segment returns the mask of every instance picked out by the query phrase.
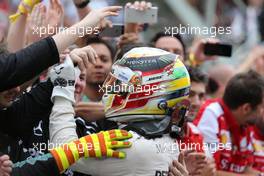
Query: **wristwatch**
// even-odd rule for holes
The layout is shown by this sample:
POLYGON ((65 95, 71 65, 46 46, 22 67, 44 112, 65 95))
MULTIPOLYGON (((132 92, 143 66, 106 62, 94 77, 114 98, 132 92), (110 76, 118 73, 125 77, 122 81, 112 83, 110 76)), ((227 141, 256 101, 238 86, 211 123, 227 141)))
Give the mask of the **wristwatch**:
POLYGON ((75 6, 80 9, 85 8, 88 4, 90 1, 91 0, 83 0, 80 4, 76 4, 75 2, 75 6))

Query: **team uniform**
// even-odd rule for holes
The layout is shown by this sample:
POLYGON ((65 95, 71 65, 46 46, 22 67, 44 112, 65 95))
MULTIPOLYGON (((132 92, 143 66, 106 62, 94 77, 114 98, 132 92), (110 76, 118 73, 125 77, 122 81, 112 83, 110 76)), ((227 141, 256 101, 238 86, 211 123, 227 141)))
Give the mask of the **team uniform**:
POLYGON ((7 90, 20 85, 23 83, 32 79, 39 74, 49 67, 59 62, 59 55, 55 41, 51 36, 36 42, 29 46, 15 53, 9 54, 1 54, 0 57, 0 80, 1 78, 0 92, 7 90))
MULTIPOLYGON (((10 107, 0 110, 0 152, 9 155, 13 163, 15 163, 26 160, 33 160, 36 158, 41 158, 44 160, 37 160, 33 164, 36 166, 32 167, 32 163, 26 163, 20 165, 27 169, 28 170, 32 168, 31 173, 41 176, 41 174, 46 175, 60 175, 56 165, 52 158, 43 156, 48 153, 49 137, 49 116, 53 105, 50 99, 53 89, 53 85, 50 80, 39 84, 32 88, 32 90, 21 95, 10 107), (54 164, 54 166, 50 165, 54 164)), ((104 130, 95 124, 89 123, 80 118, 76 118, 75 122, 78 127, 77 133, 80 137, 104 130)), ((24 172, 24 170, 19 168, 15 168, 13 174, 14 175, 19 175, 23 176, 23 174, 27 175, 28 172, 24 172)), ((72 176, 83 176, 83 174, 75 173, 68 169, 63 175, 72 176)))
POLYGON ((252 146, 250 141, 250 137, 249 128, 241 127, 238 125, 233 116, 228 108, 220 98, 215 100, 208 100, 201 108, 198 113, 196 119, 195 117, 194 123, 202 133, 204 138, 204 142, 207 143, 208 148, 215 160, 218 170, 228 171, 236 173, 243 173, 247 166, 253 165, 253 153, 252 146))
MULTIPOLYGON (((133 131, 129 131, 133 134, 133 138, 129 140, 133 143, 131 148, 119 150, 126 152, 126 159, 113 159, 109 158, 103 160, 90 158, 88 159, 81 159, 75 164, 71 168, 72 170, 86 174, 94 176, 106 176, 104 175, 113 176, 129 176, 142 175, 147 176, 160 175, 164 175, 168 173, 168 169, 173 160, 178 158, 179 151, 178 146, 175 142, 168 134, 164 134, 161 138, 147 139, 133 131)), ((50 121, 50 136, 51 142, 56 142, 60 144, 66 143, 70 141, 76 140, 78 137, 76 133, 76 124, 72 116, 71 105, 62 103, 59 105, 54 104, 53 110, 51 114, 50 121), (60 116, 61 113, 64 116, 60 116)), ((91 125, 87 125, 87 129, 92 129, 88 127, 91 125)))
POLYGON ((251 136, 252 144, 254 151, 254 161, 253 168, 261 172, 264 172, 264 134, 261 133, 259 129, 255 126, 251 128, 251 136))
MULTIPOLYGON (((73 170, 95 176, 142 176, 152 176, 167 175, 171 164, 173 160, 177 160, 179 153, 179 147, 177 142, 171 136, 177 132, 177 127, 181 127, 179 124, 184 121, 186 107, 183 101, 188 97, 190 85, 190 78, 186 68, 177 55, 159 49, 153 48, 142 47, 132 49, 113 65, 111 72, 106 79, 104 87, 108 88, 114 87, 114 89, 108 90, 112 93, 105 93, 102 99, 104 106, 106 119, 110 121, 117 122, 119 128, 125 129, 134 135, 130 140, 133 147, 126 149, 122 149, 126 154, 126 158, 122 160, 112 159, 80 159, 76 164, 72 166, 73 170), (172 122, 172 113, 176 105, 179 105, 181 112, 178 118, 179 122, 172 122), (118 92, 116 88, 120 88, 118 92)), ((64 94, 63 99, 58 98, 54 105, 50 118, 50 136, 51 142, 62 144, 77 139, 76 128, 73 118, 74 111, 71 103, 67 100, 68 96, 64 94)))

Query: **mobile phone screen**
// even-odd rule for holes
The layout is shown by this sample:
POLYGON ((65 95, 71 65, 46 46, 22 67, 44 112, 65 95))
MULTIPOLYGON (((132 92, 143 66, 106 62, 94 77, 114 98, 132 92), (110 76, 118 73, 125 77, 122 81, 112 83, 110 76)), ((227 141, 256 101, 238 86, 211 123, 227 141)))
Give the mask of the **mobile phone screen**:
POLYGON ((204 54, 210 56, 214 55, 221 56, 231 57, 232 53, 232 45, 226 44, 218 44, 220 43, 214 44, 206 43, 204 46, 204 54))

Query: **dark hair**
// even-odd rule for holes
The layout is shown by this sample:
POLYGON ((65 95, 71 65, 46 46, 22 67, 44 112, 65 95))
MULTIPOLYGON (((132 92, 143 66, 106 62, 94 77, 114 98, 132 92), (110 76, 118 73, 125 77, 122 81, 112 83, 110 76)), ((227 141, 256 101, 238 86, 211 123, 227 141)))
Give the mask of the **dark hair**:
POLYGON ((96 36, 91 36, 93 37, 88 37, 86 41, 86 45, 95 44, 102 44, 106 46, 109 50, 111 54, 111 56, 112 62, 115 54, 115 52, 111 45, 106 41, 101 38, 96 36))
POLYGON ((195 82, 207 84, 208 79, 207 75, 198 68, 196 67, 186 66, 186 67, 188 71, 190 76, 191 82, 193 81, 195 82))
POLYGON ((236 109, 240 106, 246 103, 250 104, 252 109, 255 109, 262 101, 264 86, 264 79, 257 72, 253 71, 249 71, 250 72, 235 75, 228 83, 225 90, 224 94, 223 99, 226 105, 231 109, 236 109))
POLYGON ((184 54, 186 53, 185 49, 185 45, 180 34, 175 34, 171 35, 173 34, 169 34, 162 32, 158 32, 152 39, 151 41, 153 45, 154 44, 161 38, 164 37, 173 37, 180 41, 181 45, 182 43, 184 54))
POLYGON ((114 57, 114 62, 122 58, 124 54, 131 50, 132 49, 138 47, 146 47, 148 46, 142 43, 129 43, 124 45, 117 51, 115 58, 114 57))

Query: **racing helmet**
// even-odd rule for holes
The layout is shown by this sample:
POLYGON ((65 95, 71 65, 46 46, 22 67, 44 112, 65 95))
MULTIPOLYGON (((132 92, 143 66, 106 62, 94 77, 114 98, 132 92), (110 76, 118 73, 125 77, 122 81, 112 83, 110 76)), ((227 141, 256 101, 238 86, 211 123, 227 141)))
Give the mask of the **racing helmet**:
POLYGON ((148 47, 137 47, 139 48, 134 48, 129 51, 120 59, 113 64, 112 68, 103 85, 105 91, 102 99, 104 106, 106 119, 112 121, 124 123, 133 122, 141 122, 146 121, 161 120, 172 113, 171 109, 181 102, 187 99, 190 87, 190 79, 189 74, 185 66, 180 60, 180 56, 160 49, 148 47))

